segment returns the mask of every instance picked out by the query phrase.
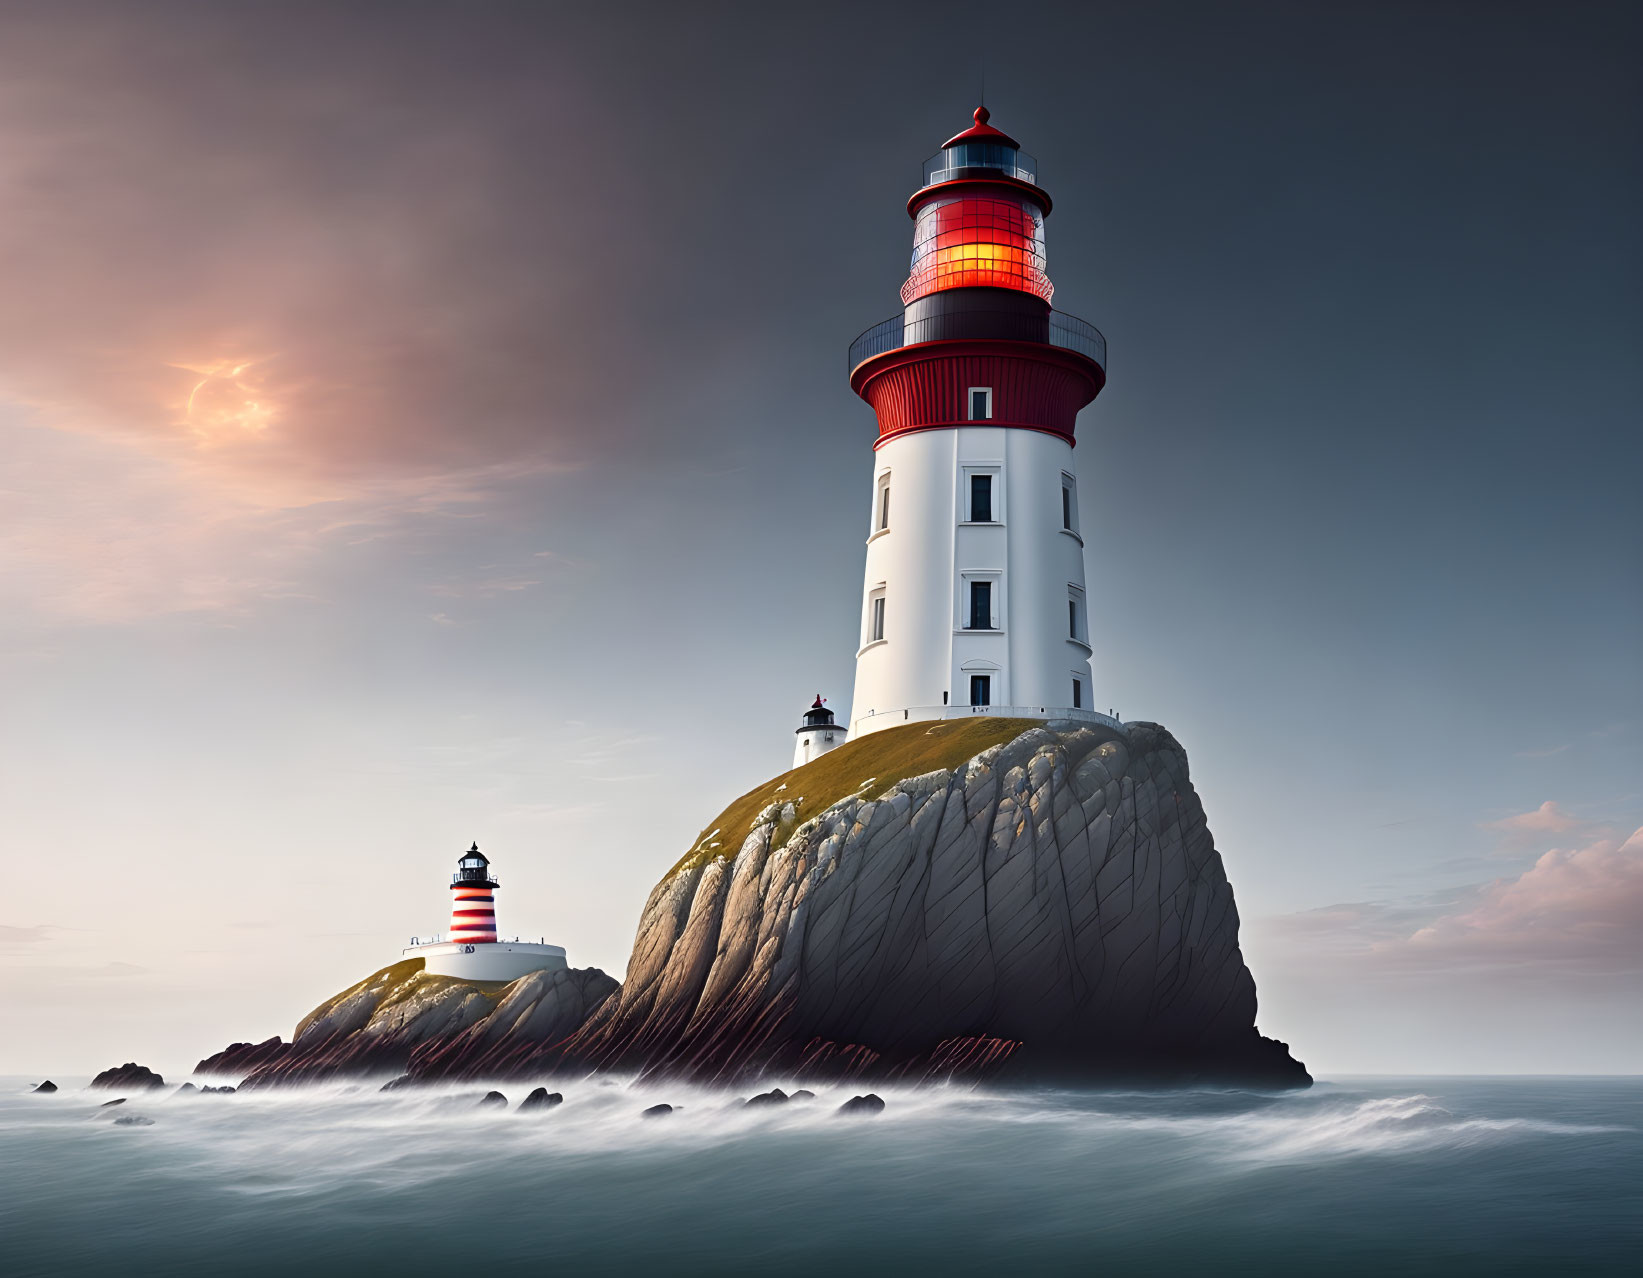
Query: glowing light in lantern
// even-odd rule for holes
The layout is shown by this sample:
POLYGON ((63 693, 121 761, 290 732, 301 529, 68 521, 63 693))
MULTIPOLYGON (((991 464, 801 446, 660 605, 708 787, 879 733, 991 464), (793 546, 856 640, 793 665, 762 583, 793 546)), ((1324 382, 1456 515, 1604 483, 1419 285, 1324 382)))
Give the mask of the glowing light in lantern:
POLYGON ((943 289, 983 286, 1009 288, 1050 300, 1055 290, 1047 275, 1042 214, 1032 202, 988 195, 935 200, 918 209, 911 274, 900 292, 904 303, 943 289))

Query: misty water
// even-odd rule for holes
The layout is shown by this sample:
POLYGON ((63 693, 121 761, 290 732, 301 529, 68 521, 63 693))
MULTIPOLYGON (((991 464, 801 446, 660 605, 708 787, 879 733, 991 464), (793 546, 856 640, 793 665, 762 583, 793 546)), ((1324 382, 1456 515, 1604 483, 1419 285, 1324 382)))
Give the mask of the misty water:
POLYGON ((888 1107, 876 1118, 835 1116, 851 1089, 820 1088, 816 1100, 748 1110, 732 1095, 678 1086, 638 1088, 610 1079, 557 1084, 566 1102, 550 1111, 516 1112, 528 1088, 504 1083, 510 1110, 476 1108, 483 1086, 381 1094, 374 1083, 231 1095, 144 1093, 105 1110, 109 1096, 60 1077, 56 1096, 27 1095, 24 1079, 0 1080, 0 1265, 8 1275, 160 1274, 743 1273, 979 1273, 1634 1273, 1643 1248, 1643 1079, 1380 1079, 1327 1081, 1306 1092, 1276 1095, 1231 1091, 1145 1093, 878 1088, 888 1107), (640 1111, 663 1100, 679 1109, 649 1120, 640 1111))

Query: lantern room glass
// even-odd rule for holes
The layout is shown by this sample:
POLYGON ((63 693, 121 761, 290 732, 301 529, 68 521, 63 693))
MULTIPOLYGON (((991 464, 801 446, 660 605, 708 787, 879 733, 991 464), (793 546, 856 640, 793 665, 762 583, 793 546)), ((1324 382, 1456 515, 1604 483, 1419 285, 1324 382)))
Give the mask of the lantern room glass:
POLYGON ((911 272, 900 293, 904 304, 944 289, 986 286, 1024 291, 1049 301, 1055 288, 1047 276, 1043 213, 1033 201, 988 193, 933 200, 920 207, 916 217, 911 272))

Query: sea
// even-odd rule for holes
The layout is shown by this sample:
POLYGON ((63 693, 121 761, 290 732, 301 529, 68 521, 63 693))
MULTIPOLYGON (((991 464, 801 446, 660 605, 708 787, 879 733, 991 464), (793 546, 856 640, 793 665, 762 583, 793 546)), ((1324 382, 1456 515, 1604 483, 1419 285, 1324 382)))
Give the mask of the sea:
POLYGON ((53 1275, 745 1275, 1011 1274, 1356 1275, 1643 1274, 1643 1078, 1396 1078, 1330 1078, 1303 1092, 878 1089, 886 1108, 873 1117, 840 1116, 851 1088, 821 1087, 814 1099, 751 1109, 731 1093, 603 1078, 556 1084, 565 1101, 549 1111, 519 1112, 526 1086, 497 1083, 510 1107, 479 1106, 485 1085, 382 1093, 375 1082, 210 1096, 157 1090, 104 1109, 109 1095, 60 1078, 57 1095, 29 1095, 30 1079, 0 1079, 0 1271, 13 1278, 53 1275), (644 1117, 659 1102, 674 1112, 644 1117))

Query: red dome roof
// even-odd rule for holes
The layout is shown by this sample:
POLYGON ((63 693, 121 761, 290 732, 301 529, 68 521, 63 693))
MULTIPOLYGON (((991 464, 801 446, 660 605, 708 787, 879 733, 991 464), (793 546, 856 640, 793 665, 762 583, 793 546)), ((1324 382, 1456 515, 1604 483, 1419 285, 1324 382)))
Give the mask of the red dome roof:
POLYGON ((977 106, 973 117, 975 122, 973 126, 956 135, 943 144, 943 149, 962 143, 973 141, 982 142, 990 142, 1018 149, 1020 144, 1001 131, 988 125, 990 114, 984 106, 977 106))

